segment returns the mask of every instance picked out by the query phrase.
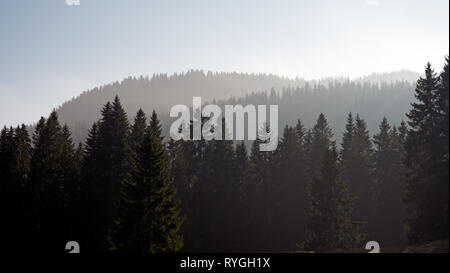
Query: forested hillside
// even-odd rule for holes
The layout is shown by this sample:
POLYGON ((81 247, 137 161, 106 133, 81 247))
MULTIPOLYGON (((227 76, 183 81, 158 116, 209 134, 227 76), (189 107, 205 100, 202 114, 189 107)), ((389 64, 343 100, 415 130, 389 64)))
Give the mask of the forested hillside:
POLYGON ((177 104, 191 105, 193 96, 201 96, 203 103, 215 101, 220 101, 232 104, 236 102, 247 104, 267 103, 280 105, 280 118, 281 126, 295 122, 296 118, 301 118, 308 126, 312 126, 316 117, 320 112, 324 112, 330 118, 330 125, 339 136, 342 131, 340 121, 351 111, 358 112, 366 118, 371 131, 376 129, 379 121, 385 116, 397 123, 404 119, 404 114, 414 98, 412 92, 415 82, 418 77, 417 73, 405 71, 381 74, 375 74, 352 81, 344 78, 330 78, 319 80, 288 79, 272 75, 256 74, 224 73, 213 73, 193 70, 184 74, 177 74, 169 76, 162 74, 151 77, 129 78, 88 91, 62 105, 57 110, 60 120, 71 128, 75 142, 84 141, 93 122, 100 118, 100 110, 105 101, 111 100, 118 94, 127 114, 132 118, 140 107, 148 113, 154 110, 158 112, 163 126, 163 132, 168 133, 168 114, 171 107, 177 104))
MULTIPOLYGON (((119 97, 104 103, 84 142, 79 144, 74 143, 69 127, 62 122, 57 112, 53 111, 48 118, 41 117, 30 136, 25 125, 1 129, 0 138, 0 192, 3 244, 9 251, 21 251, 25 243, 40 246, 42 252, 63 252, 65 242, 75 239, 86 253, 232 252, 321 252, 362 251, 367 241, 377 241, 386 250, 413 251, 442 249, 448 241, 449 223, 448 151, 449 137, 449 75, 447 57, 445 68, 436 74, 429 63, 411 93, 416 98, 405 112, 405 121, 399 122, 382 116, 371 136, 364 111, 376 111, 376 105, 369 109, 361 108, 364 103, 373 102, 381 90, 386 93, 406 92, 409 84, 402 82, 375 87, 348 82, 330 82, 328 87, 301 87, 291 92, 248 95, 253 103, 277 102, 293 112, 296 100, 304 108, 299 98, 311 96, 318 103, 312 111, 318 112, 311 124, 303 122, 303 116, 284 120, 277 150, 268 152, 258 150, 261 139, 252 142, 249 150, 242 142, 235 143, 229 140, 167 140, 157 111, 146 112, 140 109, 133 115, 127 114, 119 97), (328 112, 336 104, 342 103, 351 110, 343 118, 335 117, 340 112, 328 112), (338 135, 330 125, 329 119, 335 120, 344 133, 338 135), (407 245, 424 245, 425 248, 401 248, 407 245)), ((388 113, 385 103, 396 100, 393 95, 379 100, 379 107, 388 113)))

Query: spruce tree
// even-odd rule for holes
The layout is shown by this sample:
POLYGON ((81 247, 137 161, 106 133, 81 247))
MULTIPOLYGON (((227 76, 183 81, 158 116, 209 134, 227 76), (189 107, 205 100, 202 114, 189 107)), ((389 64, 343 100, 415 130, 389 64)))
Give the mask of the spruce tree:
MULTIPOLYGON (((195 199, 197 226, 200 235, 198 241, 204 251, 231 251, 238 244, 238 240, 234 237, 240 235, 235 232, 236 225, 233 219, 238 216, 239 209, 237 206, 239 199, 240 189, 239 180, 236 179, 234 169, 235 156, 232 141, 222 140, 210 140, 205 142, 204 152, 199 180, 195 188, 196 195, 195 199), (216 236, 221 233, 223 236, 216 236)), ((222 133, 224 136, 225 132, 223 127, 222 133)))
POLYGON ((438 105, 439 117, 435 131, 438 136, 439 142, 436 146, 436 154, 439 159, 437 163, 436 170, 439 173, 438 178, 444 188, 441 188, 442 194, 440 197, 440 201, 443 206, 442 211, 448 212, 443 214, 443 218, 439 228, 442 232, 441 238, 442 237, 448 236, 449 224, 449 183, 448 185, 449 177, 449 57, 446 56, 443 70, 439 76, 440 81, 438 95, 438 105))
MULTIPOLYGON (((215 230, 216 244, 214 251, 224 251, 228 252, 233 251, 239 247, 242 237, 239 233, 239 223, 235 221, 240 218, 240 207, 241 181, 236 175, 237 168, 235 168, 236 158, 235 152, 232 141, 224 140, 212 140, 208 143, 214 145, 211 161, 214 176, 209 179, 209 183, 213 184, 213 196, 215 196, 214 202, 217 206, 212 219, 214 219, 216 227, 212 229, 215 230), (222 233, 222 237, 217 235, 222 233)), ((203 183, 208 183, 207 180, 203 183)), ((226 133, 222 131, 224 135, 226 133)))
POLYGON ((154 133, 156 136, 160 136, 161 140, 163 140, 161 125, 159 120, 155 111, 153 109, 152 114, 152 115, 150 119, 150 123, 149 125, 151 129, 154 133))
MULTIPOLYGON (((355 219, 366 222, 368 222, 372 214, 372 209, 374 201, 372 193, 374 189, 373 180, 373 155, 372 144, 367 127, 366 122, 357 115, 355 119, 355 123, 354 134, 351 145, 351 153, 353 158, 352 165, 346 167, 346 174, 349 175, 345 177, 349 183, 351 191, 358 197, 355 205, 355 219)), ((370 232, 374 229, 372 223, 368 223, 367 228, 370 232)))
POLYGON ((189 251, 195 241, 195 234, 191 233, 190 227, 194 224, 192 203, 193 201, 193 186, 190 182, 189 178, 188 165, 185 160, 183 140, 174 141, 173 139, 170 139, 167 145, 167 149, 173 183, 177 190, 177 196, 180 200, 180 207, 181 215, 185 217, 185 220, 180 230, 183 235, 184 243, 183 250, 189 251))
POLYGON ((372 213, 373 199, 372 192, 374 189, 372 174, 373 174, 372 149, 369 133, 365 121, 357 115, 354 120, 351 113, 349 113, 345 130, 343 134, 341 155, 343 172, 343 178, 349 183, 351 191, 357 197, 354 213, 357 220, 368 222, 372 213))
POLYGON ((184 234, 186 235, 184 238, 185 246, 183 249, 186 251, 203 251, 203 240, 199 239, 203 236, 199 227, 203 219, 200 217, 202 208, 203 196, 200 192, 201 188, 201 178, 203 177, 202 173, 205 155, 206 145, 206 141, 202 139, 198 141, 187 140, 179 141, 180 149, 180 157, 178 157, 179 163, 182 167, 179 174, 175 173, 174 181, 179 189, 179 194, 187 199, 187 202, 182 203, 186 217, 186 221, 183 225, 184 234), (186 185, 186 187, 178 187, 182 184, 186 185))
POLYGON ((309 140, 309 153, 308 157, 309 171, 308 179, 311 181, 315 174, 321 163, 321 159, 323 155, 330 147, 331 143, 331 139, 333 135, 324 114, 321 113, 318 118, 313 128, 310 133, 309 140))
POLYGON ((145 112, 141 109, 139 109, 136 114, 133 125, 131 126, 130 141, 130 147, 132 151, 136 150, 138 145, 142 142, 147 126, 147 122, 145 112))
POLYGON ((36 127, 33 139, 33 147, 31 164, 30 169, 30 176, 32 187, 34 214, 35 237, 38 243, 44 245, 45 251, 56 252, 60 252, 64 251, 64 245, 67 240, 67 229, 69 214, 68 206, 72 200, 67 196, 72 193, 71 186, 74 182, 73 149, 73 145, 70 137, 70 133, 67 127, 61 127, 57 114, 54 110, 46 121, 42 118, 36 127))
POLYGON ((375 169, 374 174, 374 181, 373 200, 374 198, 373 214, 370 220, 373 230, 371 236, 372 239, 382 243, 386 246, 397 246, 402 245, 405 241, 403 231, 402 220, 404 216, 404 206, 402 202, 403 168, 402 160, 403 154, 403 150, 401 138, 395 126, 391 128, 386 118, 383 119, 379 127, 379 132, 372 138, 375 145, 374 156, 375 169))
MULTIPOLYGON (((403 149, 406 141, 408 130, 406 123, 407 122, 402 121, 400 124, 400 126, 398 128, 398 132, 399 140, 401 144, 401 145, 403 149)), ((404 149, 403 150, 404 152, 404 149)))
MULTIPOLYGON (((268 241, 269 228, 272 224, 270 221, 270 217, 268 207, 270 206, 268 202, 270 194, 271 182, 272 184, 270 173, 272 152, 261 152, 259 149, 259 145, 264 142, 258 137, 252 144, 249 160, 248 173, 248 177, 245 184, 243 185, 244 213, 246 220, 244 224, 247 230, 253 231, 244 238, 244 240, 250 249, 250 251, 263 251, 271 248, 271 239, 268 241)), ((267 128, 260 128, 260 130, 267 130, 267 128)))
POLYGON ((353 163, 354 161, 354 157, 352 153, 352 144, 354 135, 355 127, 354 121, 351 111, 348 115, 345 130, 343 134, 342 143, 341 155, 342 163, 344 168, 343 172, 344 178, 348 179, 348 177, 352 174, 347 174, 347 171, 353 163), (348 164, 348 169, 347 167, 348 164))
POLYGON ((122 106, 118 97, 116 96, 113 103, 107 102, 102 110, 102 116, 99 122, 97 122, 91 130, 90 135, 87 141, 85 167, 83 176, 87 178, 85 196, 83 197, 87 200, 86 207, 86 220, 88 223, 84 232, 86 236, 84 249, 89 252, 104 252, 108 250, 109 246, 107 239, 108 234, 118 213, 118 203, 120 198, 121 186, 122 182, 127 176, 129 172, 131 160, 130 159, 131 153, 129 145, 129 126, 126 114, 122 106))
POLYGON ((273 169, 271 179, 274 185, 270 194, 270 206, 269 208, 272 212, 272 222, 277 224, 273 225, 272 232, 276 239, 272 245, 273 250, 281 249, 288 250, 295 249, 297 242, 303 239, 304 221, 303 213, 306 207, 305 201, 306 197, 305 193, 306 187, 305 171, 306 163, 305 151, 303 142, 304 130, 303 126, 299 120, 296 127, 285 127, 280 143, 275 153, 272 161, 273 169))
POLYGON ((32 202, 30 178, 31 150, 32 152, 31 143, 28 131, 25 125, 23 123, 21 126, 16 128, 14 133, 15 151, 14 159, 13 180, 17 190, 14 198, 16 201, 15 217, 15 221, 12 220, 14 231, 11 237, 14 241, 15 246, 10 247, 11 251, 15 248, 22 248, 23 243, 31 241, 30 234, 32 230, 32 202))
POLYGON ((13 187, 12 183, 13 177, 12 171, 14 167, 14 129, 5 127, 1 130, 0 137, 0 183, 2 198, 2 200, 6 200, 10 195, 10 191, 13 187))
POLYGON ((176 190, 172 182, 169 161, 164 147, 160 135, 156 135, 152 128, 147 128, 144 139, 138 150, 132 171, 122 185, 119 214, 109 238, 111 252, 123 253, 142 253, 171 252, 178 251, 183 245, 183 238, 179 233, 183 220, 179 211, 179 200, 176 196, 176 190))
POLYGON ((80 172, 80 158, 76 158, 79 154, 76 155, 76 150, 75 150, 70 130, 67 125, 63 125, 61 133, 60 146, 61 151, 60 162, 64 178, 63 193, 63 198, 64 202, 63 205, 64 215, 62 216, 64 224, 64 235, 69 241, 77 234, 76 225, 78 224, 79 216, 78 207, 78 202, 80 191, 80 182, 81 180, 79 170, 80 172))
POLYGON ((448 134, 444 141, 445 131, 445 126, 440 126, 445 118, 445 109, 448 114, 448 95, 446 100, 444 91, 446 83, 442 82, 428 63, 425 69, 425 77, 418 80, 415 92, 415 96, 418 101, 412 104, 412 108, 407 115, 409 128, 405 144, 406 188, 405 199, 408 209, 408 216, 405 222, 409 241, 416 243, 439 239, 448 238, 448 190, 448 149, 446 152, 444 143, 448 143, 448 134))
POLYGON ((0 138, 0 208, 3 221, 0 229, 2 236, 3 247, 9 251, 20 251, 23 243, 28 242, 31 229, 31 213, 32 207, 30 203, 30 196, 26 193, 29 188, 30 147, 30 141, 26 127, 23 125, 15 129, 6 127, 1 131, 0 138))
POLYGON ((312 181, 308 186, 308 207, 306 211, 306 238, 300 245, 301 249, 320 252, 327 251, 333 251, 337 249, 347 249, 360 248, 363 237, 361 230, 361 224, 350 219, 354 203, 354 197, 351 195, 348 182, 342 179, 340 165, 338 161, 338 156, 334 142, 330 143, 330 147, 325 150, 321 158, 319 166, 316 171, 312 181))
POLYGON ((15 161, 14 176, 17 182, 15 182, 23 187, 28 187, 28 182, 31 157, 31 141, 29 137, 28 131, 25 125, 23 123, 21 126, 16 128, 14 133, 15 151, 15 158, 14 156, 15 161))

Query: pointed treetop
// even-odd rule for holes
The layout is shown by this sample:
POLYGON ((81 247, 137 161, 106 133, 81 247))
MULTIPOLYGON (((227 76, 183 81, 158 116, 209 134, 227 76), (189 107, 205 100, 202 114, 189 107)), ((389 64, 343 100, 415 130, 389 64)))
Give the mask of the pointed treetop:
POLYGON ((156 113, 153 109, 150 121, 150 128, 155 136, 159 137, 162 141, 162 131, 161 126, 156 113))

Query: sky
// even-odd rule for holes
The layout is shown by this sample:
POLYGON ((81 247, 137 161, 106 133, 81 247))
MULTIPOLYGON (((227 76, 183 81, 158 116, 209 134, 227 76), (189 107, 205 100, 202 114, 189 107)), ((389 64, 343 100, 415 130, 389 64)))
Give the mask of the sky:
POLYGON ((67 5, 77 0, 1 0, 0 5, 0 126, 33 123, 59 105, 86 90, 131 76, 181 72, 193 69, 213 71, 269 73, 290 77, 313 79, 334 76, 358 77, 376 72, 387 72, 406 69, 421 73, 428 60, 439 72, 449 51, 449 0, 441 0, 244 0, 79 0, 79 5, 67 5))

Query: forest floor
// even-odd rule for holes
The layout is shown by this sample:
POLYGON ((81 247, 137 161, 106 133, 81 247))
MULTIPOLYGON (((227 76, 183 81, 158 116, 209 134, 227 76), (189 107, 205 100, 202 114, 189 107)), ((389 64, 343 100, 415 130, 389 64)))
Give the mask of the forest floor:
POLYGON ((446 240, 434 241, 432 242, 420 245, 415 245, 397 248, 395 247, 382 248, 380 252, 389 253, 449 253, 449 241, 448 239, 446 240))
MULTIPOLYGON (((449 253, 449 240, 447 239, 445 240, 440 240, 418 245, 412 245, 400 247, 381 247, 380 253, 449 253)), ((367 253, 367 250, 345 250, 340 249, 332 251, 327 251, 327 253, 367 253)), ((314 251, 296 251, 296 253, 314 253, 314 251)))
MULTIPOLYGON (((385 247, 381 246, 380 253, 449 253, 449 241, 447 238, 446 240, 442 240, 430 242, 422 244, 415 245, 411 245, 399 247, 385 247)), ((365 250, 361 251, 354 251, 357 252, 369 252, 365 250)), ((341 251, 344 252, 349 252, 347 251, 341 251)))

